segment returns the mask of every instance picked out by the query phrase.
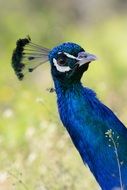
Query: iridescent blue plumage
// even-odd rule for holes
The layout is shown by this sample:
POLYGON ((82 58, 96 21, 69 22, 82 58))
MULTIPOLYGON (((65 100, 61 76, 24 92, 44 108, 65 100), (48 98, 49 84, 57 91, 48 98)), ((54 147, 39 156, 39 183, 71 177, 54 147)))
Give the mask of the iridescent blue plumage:
POLYGON ((58 107, 61 119, 64 125, 68 131, 72 139, 72 140, 80 154, 83 160, 89 167, 91 171, 102 188, 104 190, 110 190, 114 187, 120 187, 120 181, 117 161, 114 147, 105 134, 109 129, 112 129, 114 136, 114 140, 119 143, 117 150, 118 150, 119 159, 121 164, 121 168, 122 180, 124 185, 124 189, 127 189, 127 129, 123 125, 116 117, 110 109, 109 109, 100 102, 95 95, 91 90, 82 86, 81 83, 72 85, 68 90, 64 91, 60 84, 56 83, 56 91, 58 98, 58 107), (116 138, 119 137, 119 139, 116 138), (111 147, 108 146, 111 145, 111 147))
MULTIPOLYGON (((21 39, 18 43, 17 47, 14 52, 12 59, 12 64, 15 71, 18 77, 20 73, 23 76, 23 70, 26 66, 27 71, 31 71, 31 63, 27 65, 27 62, 32 60, 40 59, 46 61, 48 56, 51 66, 51 73, 54 81, 55 89, 57 96, 57 101, 59 114, 62 122, 64 126, 67 130, 70 135, 73 142, 80 154, 84 163, 88 165, 91 171, 102 189, 103 190, 112 190, 116 188, 123 190, 127 190, 127 129, 111 110, 107 107, 97 98, 95 93, 91 90, 85 87, 83 87, 80 81, 83 74, 88 69, 89 65, 92 61, 96 60, 96 56, 88 53, 82 48, 78 45, 73 43, 64 43, 56 47, 51 50, 46 49, 31 43, 30 40, 26 43, 30 44, 29 51, 25 49, 27 47, 25 43, 21 49, 19 42, 26 42, 26 39, 21 39), (24 68, 20 69, 20 65, 23 61, 24 68), (38 52, 35 52, 35 47, 36 47, 38 52), (20 54, 20 59, 17 58, 20 54), (24 60, 24 54, 25 58, 26 62, 24 60), (29 52, 34 52, 33 54, 29 52)), ((33 65, 32 70, 38 66, 33 65)))
MULTIPOLYGON (((73 142, 80 154, 82 158, 84 163, 88 165, 91 171, 100 185, 103 190, 110 190, 118 187, 127 190, 127 130, 124 126, 111 110, 98 100, 95 93, 91 90, 82 86, 80 80, 82 76, 83 72, 87 70, 90 62, 86 63, 80 67, 79 65, 75 71, 71 70, 69 75, 69 72, 62 73, 57 70, 53 63, 53 58, 57 59, 58 52, 61 51, 66 52, 72 55, 76 56, 84 50, 81 48, 75 49, 74 45, 66 43, 67 49, 66 49, 64 44, 59 47, 53 49, 49 55, 50 58, 52 75, 54 81, 57 97, 58 108, 61 120, 69 133, 73 142)), ((77 64, 76 60, 71 59, 67 61, 72 61, 72 64, 76 65, 77 64)))
POLYGON ((53 48, 49 54, 49 59, 52 58, 50 59, 55 58, 57 58, 57 53, 60 52, 66 52, 70 54, 72 54, 76 56, 77 56, 78 52, 83 51, 84 51, 83 48, 82 48, 78 45, 74 43, 68 42, 66 43, 64 43, 60 45, 53 48))

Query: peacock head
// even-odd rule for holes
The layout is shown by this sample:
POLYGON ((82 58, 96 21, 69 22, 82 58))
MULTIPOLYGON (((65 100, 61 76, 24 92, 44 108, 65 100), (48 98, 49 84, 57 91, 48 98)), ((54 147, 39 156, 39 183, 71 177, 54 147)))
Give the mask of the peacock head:
POLYGON ((67 81, 76 82, 80 80, 84 72, 88 69, 89 65, 89 63, 96 60, 96 56, 92 54, 86 52, 83 48, 78 45, 74 43, 66 42, 68 43, 64 43, 58 46, 53 48, 49 53, 49 60, 51 64, 51 70, 53 78, 55 78, 64 82, 67 81))
POLYGON ((91 62, 96 60, 96 56, 92 54, 86 52, 83 48, 78 45, 74 43, 67 42, 55 47, 51 50, 35 44, 31 42, 31 40, 28 36, 28 38, 18 40, 17 42, 17 46, 13 53, 12 60, 12 65, 18 78, 21 80, 24 78, 24 74, 27 72, 31 72, 43 63, 49 61, 51 65, 51 70, 52 76, 54 80, 58 80, 64 83, 67 81, 68 82, 75 82, 80 81, 81 78, 84 72, 88 69, 89 65, 91 62))

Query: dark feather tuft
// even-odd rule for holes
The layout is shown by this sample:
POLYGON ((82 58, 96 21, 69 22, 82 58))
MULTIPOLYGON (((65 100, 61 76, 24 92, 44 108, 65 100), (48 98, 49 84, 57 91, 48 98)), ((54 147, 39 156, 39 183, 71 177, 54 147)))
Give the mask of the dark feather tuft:
POLYGON ((50 50, 41 46, 35 44, 31 42, 31 40, 29 36, 28 37, 23 39, 19 39, 16 43, 16 48, 13 53, 12 58, 12 63, 11 63, 14 70, 19 80, 21 80, 23 79, 26 72, 31 72, 35 69, 40 65, 45 62, 48 61, 48 55, 50 50))
POLYGON ((23 52, 25 46, 30 43, 30 38, 25 38, 23 39, 19 39, 16 43, 17 46, 13 53, 12 58, 12 66, 19 80, 22 80, 24 77, 24 73, 23 75, 22 71, 25 66, 25 64, 23 63, 21 63, 23 52))

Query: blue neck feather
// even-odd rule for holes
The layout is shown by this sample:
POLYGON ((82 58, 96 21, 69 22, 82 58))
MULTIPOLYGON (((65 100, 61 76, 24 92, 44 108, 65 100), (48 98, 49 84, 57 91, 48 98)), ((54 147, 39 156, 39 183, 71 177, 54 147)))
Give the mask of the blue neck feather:
MULTIPOLYGON (((55 86, 57 97, 58 108, 61 120, 69 133, 73 142, 80 154, 83 160, 83 162, 87 164, 97 180, 105 190, 110 190, 115 184, 117 188, 119 185, 119 179, 112 176, 118 176, 118 169, 117 165, 116 156, 114 153, 114 147, 109 148, 109 140, 105 137, 105 133, 110 129, 116 130, 116 135, 121 134, 127 139, 127 131, 123 125, 116 117, 111 110, 101 103, 97 98, 95 93, 91 90, 82 86, 81 82, 72 83, 68 86, 64 84, 56 79, 54 79, 55 86), (107 180, 110 181, 107 187, 107 180)), ((124 139, 120 139, 121 142, 124 139)), ((126 160, 127 163, 127 157, 126 160)))

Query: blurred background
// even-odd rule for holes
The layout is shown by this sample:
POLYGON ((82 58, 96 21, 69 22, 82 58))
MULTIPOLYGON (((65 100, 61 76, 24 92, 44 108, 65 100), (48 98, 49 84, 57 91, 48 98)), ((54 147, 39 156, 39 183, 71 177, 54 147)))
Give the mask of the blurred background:
POLYGON ((65 41, 71 41, 79 44, 88 51, 97 55, 99 59, 91 65, 87 73, 85 73, 82 80, 83 84, 95 90, 99 98, 114 111, 127 127, 127 0, 93 0, 89 1, 85 0, 66 0, 62 1, 56 0, 14 0, 10 1, 4 0, 0 0, 0 96, 0 190, 7 190, 84 190, 95 190, 100 189, 89 170, 84 166, 80 157, 73 145, 65 129, 60 122, 57 111, 55 93, 49 93, 47 89, 54 86, 50 74, 50 68, 48 64, 42 65, 33 73, 27 75, 22 82, 18 81, 11 67, 11 57, 17 39, 26 37, 29 34, 35 43, 51 48, 65 41))

